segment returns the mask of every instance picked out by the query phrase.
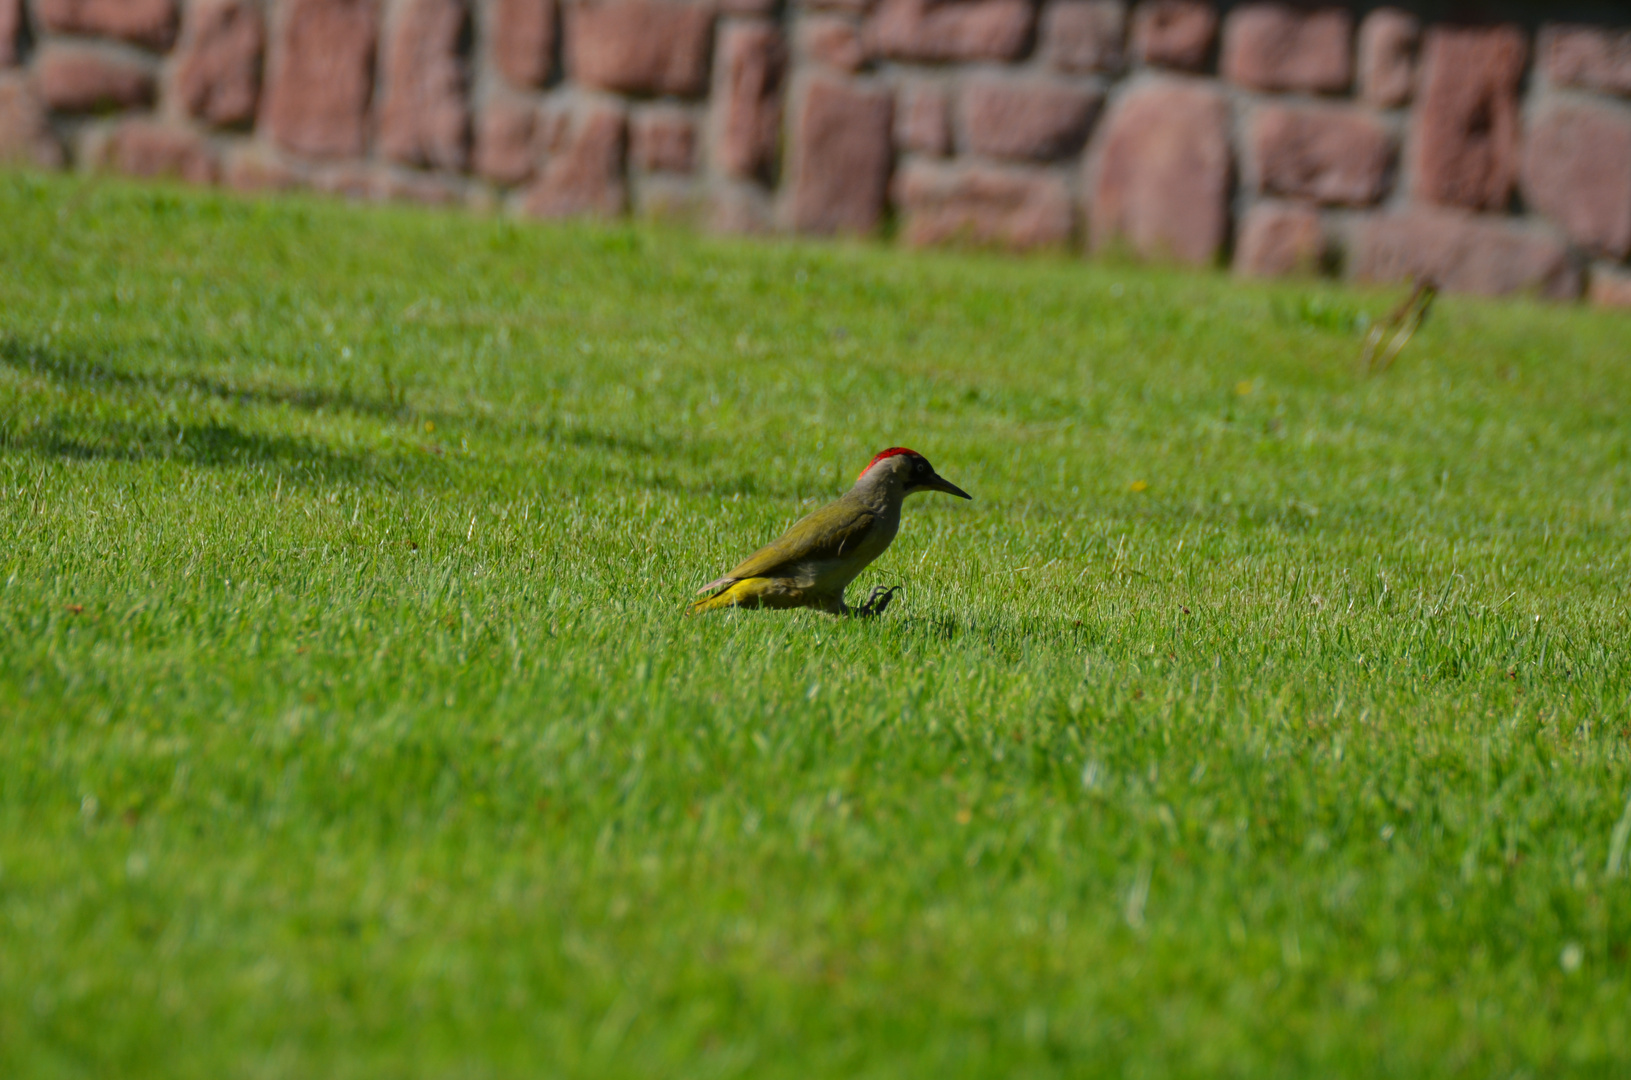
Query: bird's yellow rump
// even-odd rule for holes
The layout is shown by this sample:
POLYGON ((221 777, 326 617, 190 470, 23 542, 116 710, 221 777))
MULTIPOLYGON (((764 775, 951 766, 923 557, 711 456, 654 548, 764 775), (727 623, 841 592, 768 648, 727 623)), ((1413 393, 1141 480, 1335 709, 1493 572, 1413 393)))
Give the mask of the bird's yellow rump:
POLYGON ((691 603, 688 608, 688 614, 696 614, 725 607, 738 606, 750 608, 757 607, 775 607, 802 606, 796 603, 789 604, 777 603, 783 597, 778 595, 774 578, 754 577, 734 582, 719 592, 691 603))

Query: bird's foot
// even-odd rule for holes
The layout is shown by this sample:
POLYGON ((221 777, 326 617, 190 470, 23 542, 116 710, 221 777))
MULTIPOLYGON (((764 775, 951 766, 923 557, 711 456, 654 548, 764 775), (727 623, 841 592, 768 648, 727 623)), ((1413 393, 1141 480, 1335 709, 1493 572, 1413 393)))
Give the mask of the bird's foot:
POLYGON ((857 616, 868 618, 881 615, 889 605, 896 592, 903 590, 904 586, 898 584, 889 586, 878 586, 874 589, 866 603, 853 610, 857 616))

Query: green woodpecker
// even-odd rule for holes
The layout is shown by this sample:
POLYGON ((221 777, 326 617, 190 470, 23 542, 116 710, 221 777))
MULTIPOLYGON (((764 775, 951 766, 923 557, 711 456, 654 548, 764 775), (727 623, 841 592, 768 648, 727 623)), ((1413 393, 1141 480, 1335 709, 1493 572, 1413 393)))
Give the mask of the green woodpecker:
POLYGON ((874 456, 850 490, 834 502, 801 518, 780 538, 753 554, 725 575, 697 590, 710 595, 689 605, 688 613, 698 613, 725 607, 774 608, 813 607, 832 614, 880 615, 900 586, 876 589, 865 605, 851 610, 843 601, 845 589, 854 578, 889 547, 898 530, 902 505, 907 495, 925 491, 939 491, 969 500, 972 496, 939 476, 922 454, 896 446, 874 456))

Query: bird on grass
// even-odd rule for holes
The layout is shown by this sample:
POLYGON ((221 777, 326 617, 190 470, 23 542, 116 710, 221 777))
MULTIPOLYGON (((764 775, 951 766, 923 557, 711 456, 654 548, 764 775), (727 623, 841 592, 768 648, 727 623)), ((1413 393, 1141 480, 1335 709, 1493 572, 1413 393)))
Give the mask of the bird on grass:
POLYGON ((850 490, 838 499, 800 519, 780 538, 754 553, 725 575, 703 586, 697 593, 709 595, 689 605, 688 615, 729 607, 786 609, 808 606, 835 615, 875 616, 882 613, 901 586, 877 587, 864 605, 852 609, 844 603, 844 590, 857 575, 888 548, 898 531, 902 504, 909 494, 936 490, 968 500, 973 497, 940 476, 924 456, 904 447, 891 447, 873 457, 850 490))

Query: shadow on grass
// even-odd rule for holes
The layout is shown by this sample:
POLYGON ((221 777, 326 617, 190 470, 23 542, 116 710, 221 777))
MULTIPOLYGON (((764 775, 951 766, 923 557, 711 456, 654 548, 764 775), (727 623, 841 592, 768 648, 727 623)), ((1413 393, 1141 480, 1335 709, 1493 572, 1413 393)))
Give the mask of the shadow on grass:
POLYGON ((335 449, 307 437, 257 431, 215 418, 195 420, 120 407, 119 391, 140 390, 163 396, 207 396, 234 403, 285 404, 311 411, 330 409, 381 415, 395 415, 384 403, 343 392, 247 390, 201 376, 131 373, 81 355, 61 353, 0 336, 0 363, 43 376, 85 396, 84 406, 27 421, 0 419, 0 455, 31 454, 76 461, 170 461, 207 468, 271 468, 298 482, 357 482, 395 484, 419 478, 429 462, 335 449))
MULTIPOLYGON (((49 417, 19 431, 0 428, 0 453, 31 452, 73 460, 175 460, 212 467, 266 464, 294 467, 315 478, 402 479, 417 471, 413 464, 400 458, 387 465, 373 455, 339 452, 302 437, 255 432, 218 419, 192 423, 167 416, 131 419, 127 408, 119 420, 99 415, 92 409, 49 417)), ((789 498, 808 493, 808 484, 777 481, 749 471, 710 479, 720 459, 719 447, 653 431, 632 432, 553 419, 523 419, 431 412, 423 416, 445 427, 456 424, 465 430, 486 429, 500 438, 517 438, 579 451, 599 460, 596 467, 606 481, 705 498, 789 498)), ((193 372, 130 371, 85 351, 29 341, 14 334, 0 334, 0 364, 49 380, 66 389, 97 397, 132 393, 183 399, 209 398, 236 406, 286 406, 312 413, 350 414, 388 421, 419 418, 395 390, 376 395, 343 388, 249 386, 193 372)), ((182 357, 198 351, 181 341, 174 351, 182 357)))
MULTIPOLYGON (((721 500, 732 497, 789 499, 797 497, 800 491, 790 484, 764 484, 760 478, 748 473, 739 473, 734 476, 710 480, 689 481, 674 476, 669 472, 653 468, 644 471, 632 473, 628 478, 631 482, 645 487, 707 499, 721 500)), ((809 509, 800 507, 800 516, 809 509)), ((834 492, 830 497, 835 499, 838 493, 834 492)))
POLYGON ((201 467, 270 467, 313 480, 393 481, 403 479, 401 468, 383 468, 364 455, 337 452, 307 439, 252 432, 216 421, 159 425, 85 417, 71 426, 60 417, 15 434, 0 429, 0 454, 31 453, 77 461, 173 461, 201 467))
POLYGON ((0 363, 54 380, 60 384, 91 390, 116 388, 146 390, 160 394, 183 393, 213 397, 227 402, 269 405, 285 405, 308 411, 337 411, 383 418, 405 418, 412 414, 399 394, 377 396, 354 392, 349 386, 336 390, 306 387, 284 389, 242 386, 192 373, 176 374, 126 371, 78 352, 70 352, 25 341, 14 335, 0 335, 0 363))
POLYGON ((1067 642, 1084 645, 1098 644, 1104 637, 1103 629, 1084 625, 1082 621, 1062 616, 1016 616, 1005 613, 986 613, 973 617, 942 613, 918 615, 906 612, 898 624, 898 632, 941 642, 972 641, 998 651, 1011 649, 1021 643, 1056 643, 1067 642))
MULTIPOLYGON (((652 431, 630 433, 607 427, 589 427, 577 422, 564 423, 552 419, 511 425, 508 430, 535 442, 582 451, 596 459, 595 470, 608 482, 714 500, 736 497, 787 499, 810 495, 810 482, 771 471, 765 475, 743 470, 730 475, 709 476, 730 456, 724 447, 710 441, 685 439, 652 431)), ((838 497, 836 490, 822 499, 838 497)))

